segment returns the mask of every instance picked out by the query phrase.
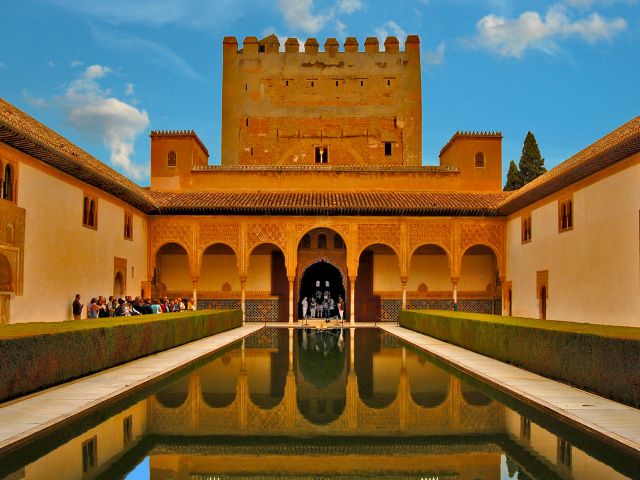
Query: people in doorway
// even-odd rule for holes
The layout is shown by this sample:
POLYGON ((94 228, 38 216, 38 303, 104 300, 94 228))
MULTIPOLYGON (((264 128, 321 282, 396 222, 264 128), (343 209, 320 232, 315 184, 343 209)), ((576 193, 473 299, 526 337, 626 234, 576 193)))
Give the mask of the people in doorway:
POLYGON ((97 308, 97 300, 94 296, 93 298, 91 298, 89 306, 87 308, 87 318, 92 319, 93 319, 97 318, 98 314, 97 308))
POLYGON ((72 304, 72 308, 73 318, 75 320, 80 320, 81 318, 82 311, 84 307, 80 300, 81 299, 81 295, 79 293, 75 295, 75 298, 72 304))
POLYGON ((317 306, 316 302, 315 297, 313 297, 311 298, 310 309, 310 318, 315 318, 316 314, 317 306))
POLYGON ((302 308, 302 316, 303 318, 307 318, 308 302, 307 297, 304 297, 301 302, 302 308))
POLYGON ((340 320, 343 320, 344 310, 344 301, 342 297, 343 296, 339 296, 338 305, 338 312, 340 320))

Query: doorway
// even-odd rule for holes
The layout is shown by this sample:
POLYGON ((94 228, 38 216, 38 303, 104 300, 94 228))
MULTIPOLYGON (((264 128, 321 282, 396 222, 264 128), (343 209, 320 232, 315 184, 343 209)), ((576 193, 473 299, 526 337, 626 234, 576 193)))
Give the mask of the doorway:
MULTIPOLYGON (((304 272, 300 280, 299 299, 301 299, 298 306, 298 318, 304 318, 303 314, 302 299, 307 299, 309 308, 306 315, 311 315, 311 298, 315 299, 317 305, 326 299, 331 306, 333 300, 333 308, 328 311, 322 311, 322 314, 325 318, 338 316, 338 300, 342 298, 345 312, 347 311, 345 289, 343 276, 338 268, 332 264, 324 260, 321 260, 309 266, 304 272)), ((319 310, 316 310, 314 317, 321 318, 319 310)))

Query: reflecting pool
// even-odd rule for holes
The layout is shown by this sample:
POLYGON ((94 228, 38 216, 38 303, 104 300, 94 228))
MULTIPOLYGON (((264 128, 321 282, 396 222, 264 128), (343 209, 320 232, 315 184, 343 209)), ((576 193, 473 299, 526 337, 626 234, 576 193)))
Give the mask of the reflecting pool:
POLYGON ((501 479, 611 479, 640 478, 639 459, 614 449, 449 367, 443 366, 430 356, 377 329, 307 329, 265 328, 190 368, 28 446, 9 458, 0 458, 0 478, 109 478, 195 480, 233 478, 393 478, 482 480, 501 479))

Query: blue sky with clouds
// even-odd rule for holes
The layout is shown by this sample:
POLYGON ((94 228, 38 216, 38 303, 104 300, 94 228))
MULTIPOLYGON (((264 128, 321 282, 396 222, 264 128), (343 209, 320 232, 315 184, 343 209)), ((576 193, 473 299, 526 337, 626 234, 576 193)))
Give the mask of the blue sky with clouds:
POLYGON ((0 53, 0 95, 139 183, 148 184, 149 133, 151 129, 194 129, 210 150, 210 163, 220 162, 221 70, 222 38, 227 35, 243 36, 275 33, 280 37, 317 38, 322 46, 326 37, 358 36, 362 47, 366 36, 420 35, 423 67, 423 164, 437 164, 439 151, 456 130, 502 130, 504 174, 511 159, 518 161, 526 131, 534 131, 548 167, 554 166, 623 123, 640 114, 640 0, 561 0, 549 1, 481 0, 270 0, 23 0, 3 3, 0 29, 5 46, 0 53))

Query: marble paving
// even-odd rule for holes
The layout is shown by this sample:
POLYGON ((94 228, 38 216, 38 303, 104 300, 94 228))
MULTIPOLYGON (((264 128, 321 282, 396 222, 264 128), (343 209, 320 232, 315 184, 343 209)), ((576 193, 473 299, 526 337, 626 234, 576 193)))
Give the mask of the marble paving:
POLYGON ((462 348, 392 324, 385 323, 377 325, 384 330, 430 353, 449 364, 465 372, 471 374, 529 404, 533 404, 581 429, 594 432, 602 438, 624 448, 631 449, 640 454, 640 410, 607 399, 549 379, 462 348))
POLYGON ((196 361, 201 358, 262 328, 262 323, 253 324, 248 323, 243 326, 124 364, 87 377, 58 386, 0 406, 0 454, 15 448, 64 424, 82 416, 140 388, 196 361))

